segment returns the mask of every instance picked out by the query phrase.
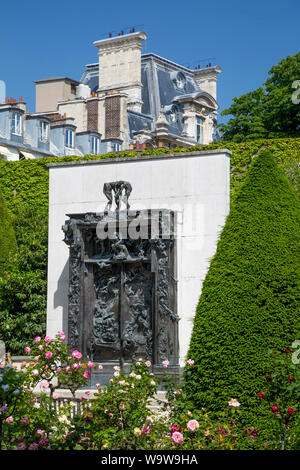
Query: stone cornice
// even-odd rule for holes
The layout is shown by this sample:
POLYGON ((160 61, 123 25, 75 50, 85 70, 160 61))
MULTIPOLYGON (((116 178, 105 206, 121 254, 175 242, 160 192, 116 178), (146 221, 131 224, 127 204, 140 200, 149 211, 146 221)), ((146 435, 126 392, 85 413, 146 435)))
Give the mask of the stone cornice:
POLYGON ((126 45, 137 44, 146 39, 147 37, 146 33, 142 32, 135 32, 137 33, 132 33, 128 34, 105 39, 96 41, 93 44, 97 47, 102 50, 112 49, 126 45))

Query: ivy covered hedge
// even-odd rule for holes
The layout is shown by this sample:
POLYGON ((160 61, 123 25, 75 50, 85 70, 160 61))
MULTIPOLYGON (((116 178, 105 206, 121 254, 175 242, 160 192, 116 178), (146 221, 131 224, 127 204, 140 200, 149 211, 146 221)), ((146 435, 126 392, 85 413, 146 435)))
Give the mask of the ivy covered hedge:
POLYGON ((195 360, 195 368, 186 372, 188 396, 196 404, 211 410, 221 410, 230 397, 237 398, 243 408, 248 408, 248 424, 263 429, 264 424, 255 422, 259 405, 255 399, 265 386, 265 377, 272 372, 272 362, 266 351, 272 346, 281 351, 285 351, 300 335, 300 313, 299 309, 300 291, 299 261, 300 245, 299 239, 300 205, 299 198, 275 160, 271 151, 262 151, 254 160, 244 182, 236 192, 235 199, 218 243, 217 250, 205 279, 196 312, 188 356, 195 360))
POLYGON ((11 223, 11 218, 9 214, 4 200, 0 190, 0 277, 6 262, 11 254, 14 254, 17 250, 17 244, 14 230, 11 223))
MULTIPOLYGON (((22 353, 24 345, 31 335, 45 329, 46 306, 47 252, 48 208, 48 176, 47 163, 82 160, 80 157, 69 156, 61 158, 56 157, 10 162, 0 161, 0 187, 9 212, 12 218, 19 250, 11 265, 6 267, 6 272, 0 279, 0 333, 8 343, 7 345, 14 354, 22 353), (28 337, 27 331, 31 333, 28 337)), ((228 142, 221 142, 199 147, 170 149, 155 149, 145 150, 138 153, 143 155, 216 149, 225 147, 232 151, 231 162, 231 183, 232 197, 244 178, 251 163, 253 156, 265 148, 271 150, 277 162, 283 169, 296 190, 300 192, 300 173, 299 169, 300 145, 300 139, 276 139, 272 140, 258 140, 240 144, 228 142)), ((115 158, 125 158, 138 155, 134 150, 118 153, 110 153, 98 156, 86 155, 84 160, 115 158)), ((13 244, 13 232, 10 237, 13 244)))

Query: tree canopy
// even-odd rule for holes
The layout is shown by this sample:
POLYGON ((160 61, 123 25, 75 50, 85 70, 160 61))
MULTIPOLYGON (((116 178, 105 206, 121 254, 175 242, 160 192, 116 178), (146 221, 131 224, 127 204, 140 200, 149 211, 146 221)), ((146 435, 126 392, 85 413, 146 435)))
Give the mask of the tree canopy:
POLYGON ((300 77, 299 73, 300 69, 300 52, 293 56, 289 56, 281 61, 276 65, 272 67, 268 73, 269 76, 263 85, 255 90, 234 98, 230 107, 222 111, 221 116, 234 116, 224 124, 220 124, 220 129, 223 134, 222 140, 240 142, 263 138, 300 137, 300 77))

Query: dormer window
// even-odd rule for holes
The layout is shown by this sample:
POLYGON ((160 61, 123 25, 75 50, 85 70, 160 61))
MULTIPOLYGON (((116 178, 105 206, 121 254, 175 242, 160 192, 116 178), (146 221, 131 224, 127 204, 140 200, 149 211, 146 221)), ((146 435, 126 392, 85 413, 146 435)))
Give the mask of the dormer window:
POLYGON ((183 72, 179 71, 173 71, 171 74, 171 79, 173 82, 175 87, 179 90, 184 90, 186 85, 187 80, 185 75, 183 72))
POLYGON ((40 121, 39 124, 39 140, 42 142, 48 142, 49 134, 49 124, 45 121, 40 121))
POLYGON ((95 136, 91 136, 91 153, 97 155, 99 152, 99 138, 95 136))
POLYGON ((74 148, 74 132, 70 129, 66 129, 65 138, 65 146, 69 148, 74 148))
POLYGON ((20 113, 13 112, 12 115, 12 134, 17 135, 22 135, 21 121, 21 117, 20 113))

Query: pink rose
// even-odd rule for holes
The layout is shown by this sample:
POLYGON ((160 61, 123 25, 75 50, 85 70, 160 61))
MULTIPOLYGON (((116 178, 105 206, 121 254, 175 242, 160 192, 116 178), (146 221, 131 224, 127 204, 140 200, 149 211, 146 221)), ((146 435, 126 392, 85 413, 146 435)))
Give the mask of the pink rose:
POLYGON ((91 372, 89 371, 85 371, 83 375, 85 379, 86 379, 90 378, 91 374, 91 372))
POLYGON ((59 396, 60 395, 56 392, 54 392, 52 396, 54 398, 52 399, 57 399, 59 396))
POLYGON ((10 416, 4 420, 8 423, 10 423, 14 421, 14 418, 11 416, 10 416))
POLYGON ((176 444, 179 444, 183 442, 183 434, 181 432, 177 431, 176 431, 172 433, 171 437, 172 441, 176 444))
POLYGON ((146 361, 145 363, 147 367, 150 367, 151 366, 151 362, 150 361, 146 361))
POLYGON ((46 341, 44 342, 50 343, 51 341, 51 340, 50 336, 45 336, 44 340, 46 341))
POLYGON ((25 346, 24 351, 29 354, 31 351, 32 350, 28 347, 26 347, 25 346))
POLYGON ((41 387, 44 388, 48 388, 49 386, 49 382, 47 381, 43 382, 42 381, 41 387))
POLYGON ((72 357, 76 358, 77 359, 81 359, 82 357, 82 355, 79 351, 75 350, 72 352, 72 357))
POLYGON ((41 337, 37 336, 34 340, 34 342, 38 343, 39 342, 41 341, 41 337))
POLYGON ((102 370, 103 368, 104 367, 100 364, 99 363, 98 370, 102 370))
POLYGON ((61 367, 58 367, 57 372, 60 372, 62 370, 61 367))
POLYGON ((168 360, 164 360, 163 362, 163 366, 166 367, 168 367, 170 363, 168 360))
POLYGON ((76 370, 80 367, 78 363, 74 363, 72 366, 72 369, 76 370))
POLYGON ((149 434, 151 429, 151 424, 148 425, 144 424, 143 425, 141 430, 141 434, 144 435, 149 434))
POLYGON ((53 354, 51 351, 47 351, 45 354, 46 359, 47 358, 51 358, 53 354))
POLYGON ((43 345, 39 345, 38 348, 41 352, 43 349, 43 345))
POLYGON ((65 368, 65 372, 68 372, 70 370, 70 366, 68 366, 65 368))
POLYGON ((190 359, 188 359, 187 364, 191 366, 195 365, 194 364, 194 360, 190 359))
POLYGON ((187 424, 187 429, 190 431, 194 431, 199 428, 199 424, 197 420, 190 420, 187 424))
POLYGON ((63 341, 67 338, 66 337, 65 335, 61 335, 60 337, 61 341, 63 341))
POLYGON ((94 363, 91 361, 88 362, 88 367, 90 368, 94 368, 94 363))
POLYGON ((58 331, 58 335, 62 336, 66 334, 62 331, 58 331))

